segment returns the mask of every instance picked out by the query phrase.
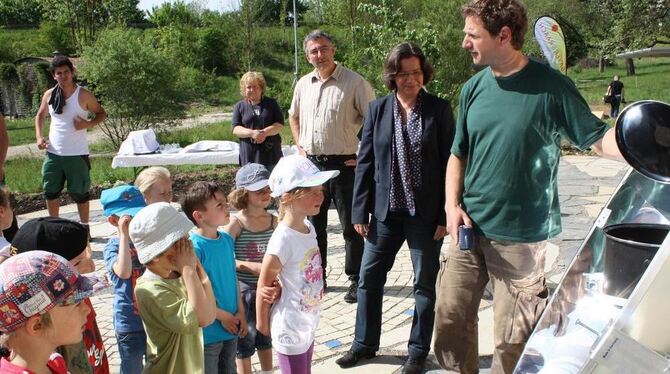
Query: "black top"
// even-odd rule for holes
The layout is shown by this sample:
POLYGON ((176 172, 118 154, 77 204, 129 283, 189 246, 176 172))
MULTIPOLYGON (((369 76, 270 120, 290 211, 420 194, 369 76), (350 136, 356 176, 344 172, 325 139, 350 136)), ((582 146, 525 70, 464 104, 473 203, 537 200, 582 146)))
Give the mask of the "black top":
MULTIPOLYGON (((253 105, 245 100, 240 101, 234 106, 232 121, 232 126, 242 126, 249 129, 260 130, 274 123, 284 123, 283 114, 276 100, 267 97, 263 97, 258 105, 253 105)), ((266 138, 264 142, 260 144, 252 143, 252 138, 246 138, 240 139, 240 166, 250 163, 257 163, 262 164, 270 171, 282 156, 281 143, 281 137, 277 134, 266 138)))
POLYGON ((624 84, 620 81, 612 81, 610 84, 611 90, 611 94, 614 95, 622 95, 622 91, 624 87, 624 84))

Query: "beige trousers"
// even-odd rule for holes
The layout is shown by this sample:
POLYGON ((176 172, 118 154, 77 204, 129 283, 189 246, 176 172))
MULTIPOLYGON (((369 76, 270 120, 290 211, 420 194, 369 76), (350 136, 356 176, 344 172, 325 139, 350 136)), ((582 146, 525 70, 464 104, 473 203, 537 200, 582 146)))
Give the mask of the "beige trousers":
POLYGON ((463 252, 453 243, 449 245, 446 256, 441 259, 442 263, 437 282, 437 289, 434 351, 438 361, 444 370, 463 373, 477 373, 479 369, 478 336, 478 310, 485 287, 490 278, 493 286, 494 338, 495 347, 491 373, 512 373, 526 342, 546 305, 548 294, 545 284, 544 270, 546 241, 534 243, 519 243, 495 241, 477 236, 475 248, 463 252))

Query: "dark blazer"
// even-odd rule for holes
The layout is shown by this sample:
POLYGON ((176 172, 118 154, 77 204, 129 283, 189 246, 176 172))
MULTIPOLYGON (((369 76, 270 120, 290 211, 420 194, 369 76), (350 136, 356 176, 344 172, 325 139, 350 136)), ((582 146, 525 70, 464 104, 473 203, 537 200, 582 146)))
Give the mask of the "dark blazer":
MULTIPOLYGON (((355 175, 352 211, 352 223, 369 224, 369 214, 373 214, 378 221, 385 221, 389 208, 389 201, 391 177, 391 159, 393 132, 393 102, 395 93, 370 103, 362 132, 355 175)), ((422 90, 420 94, 422 98, 422 181, 420 190, 415 191, 416 214, 423 222, 446 226, 446 216, 444 208, 446 167, 454 135, 454 121, 452 111, 448 101, 441 99, 422 90)))

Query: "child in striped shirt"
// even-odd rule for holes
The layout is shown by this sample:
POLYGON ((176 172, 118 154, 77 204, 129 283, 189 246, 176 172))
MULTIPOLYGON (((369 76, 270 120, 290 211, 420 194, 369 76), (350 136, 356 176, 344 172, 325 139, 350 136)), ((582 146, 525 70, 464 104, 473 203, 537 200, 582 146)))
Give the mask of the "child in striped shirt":
POLYGON ((256 318, 255 303, 258 278, 267 243, 271 236, 277 224, 277 218, 266 210, 271 201, 270 190, 268 183, 269 172, 262 164, 251 163, 240 168, 236 175, 236 189, 231 192, 228 197, 229 203, 240 212, 233 216, 229 224, 224 228, 235 240, 235 252, 237 275, 239 282, 239 287, 246 312, 246 317, 248 325, 248 334, 244 337, 239 337, 237 349, 237 373, 252 374, 250 357, 257 351, 263 374, 272 373, 272 342, 270 337, 263 335, 256 330, 256 318))

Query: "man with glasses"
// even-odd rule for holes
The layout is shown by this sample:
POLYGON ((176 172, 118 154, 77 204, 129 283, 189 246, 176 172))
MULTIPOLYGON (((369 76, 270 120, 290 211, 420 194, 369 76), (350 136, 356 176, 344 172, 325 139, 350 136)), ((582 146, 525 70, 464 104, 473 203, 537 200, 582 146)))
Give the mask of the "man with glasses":
POLYGON ((327 214, 331 199, 337 209, 345 241, 345 271, 351 282, 349 289, 344 298, 346 302, 356 303, 359 272, 363 249, 363 238, 355 231, 351 222, 352 200, 356 157, 359 141, 358 137, 368 105, 375 97, 371 86, 362 76, 334 61, 336 48, 330 36, 321 30, 314 30, 305 37, 303 44, 307 60, 314 66, 314 70, 300 79, 296 85, 289 113, 289 120, 295 143, 301 154, 306 156, 322 170, 340 170, 339 176, 325 183, 324 190, 325 200, 318 215, 310 218, 316 231, 324 272, 324 284, 326 279, 327 251, 327 214))

